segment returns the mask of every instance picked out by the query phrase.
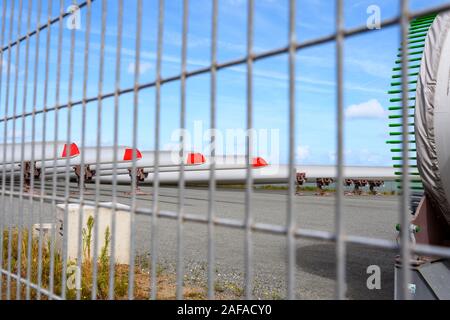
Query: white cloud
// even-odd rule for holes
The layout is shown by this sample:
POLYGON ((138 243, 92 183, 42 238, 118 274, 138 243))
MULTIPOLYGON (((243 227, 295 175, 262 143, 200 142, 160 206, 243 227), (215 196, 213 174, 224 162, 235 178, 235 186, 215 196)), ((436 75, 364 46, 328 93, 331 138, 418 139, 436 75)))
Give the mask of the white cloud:
MULTIPOLYGON (((7 74, 8 66, 8 61, 5 59, 1 60, 0 59, 0 63, 2 70, 2 72, 3 74, 7 74)), ((10 68, 10 74, 13 75, 14 75, 16 71, 16 67, 14 63, 13 62, 9 62, 10 68)))
MULTIPOLYGON (((151 69, 152 69, 152 65, 153 64, 144 62, 139 65, 141 75, 146 73, 147 72, 151 69)), ((130 62, 127 70, 129 74, 134 74, 135 70, 135 64, 134 62, 130 62)))
POLYGON ((345 114, 346 118, 351 119, 374 119, 383 118, 386 116, 386 112, 381 105, 378 100, 374 99, 369 100, 369 101, 359 104, 352 105, 345 109, 345 114))
POLYGON ((305 160, 309 158, 311 154, 310 150, 310 146, 298 146, 297 149, 297 156, 298 160, 305 160))

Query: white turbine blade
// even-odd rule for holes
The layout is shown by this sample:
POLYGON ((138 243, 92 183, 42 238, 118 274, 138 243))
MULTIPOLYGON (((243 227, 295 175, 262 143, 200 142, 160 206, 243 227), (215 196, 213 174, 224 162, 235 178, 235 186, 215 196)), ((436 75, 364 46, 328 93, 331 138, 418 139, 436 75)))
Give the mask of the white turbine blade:
MULTIPOLYGON (((167 168, 174 168, 174 170, 180 170, 182 159, 178 153, 170 151, 161 151, 159 155, 159 165, 160 170, 164 170, 167 168)), ((137 168, 144 168, 144 172, 150 172, 154 170, 155 164, 155 152, 151 151, 141 151, 142 157, 136 165, 137 168)), ((187 153, 184 160, 184 164, 186 169, 193 167, 197 167, 206 162, 206 158, 202 154, 198 153, 187 153)), ((97 175, 107 176, 113 174, 113 164, 109 164, 105 165, 102 165, 97 175)), ((132 169, 132 163, 123 163, 117 165, 117 175, 125 174, 129 174, 128 169, 132 169)), ((95 166, 91 168, 95 170, 95 166)))
MULTIPOLYGON (((363 167, 353 166, 351 167, 344 167, 344 176, 346 179, 361 180, 375 180, 392 181, 396 179, 393 169, 389 167, 363 167)), ((284 165, 270 165, 253 169, 252 174, 254 184, 264 184, 287 183, 289 178, 289 173, 288 166, 284 165)), ((246 182, 247 170, 243 168, 239 169, 234 168, 216 168, 216 182, 222 184, 242 184, 246 182)), ((296 173, 305 173, 307 181, 313 182, 318 178, 336 178, 336 168, 333 166, 296 166, 296 173)), ((195 167, 191 170, 185 170, 185 179, 186 183, 197 184, 208 184, 210 175, 210 170, 195 170, 199 167, 195 167)), ((180 177, 180 171, 159 171, 159 181, 164 184, 178 184, 180 177)), ((152 184, 154 176, 151 171, 142 184, 152 184)), ((118 183, 129 183, 129 177, 120 175, 117 177, 118 183)), ((101 176, 101 182, 108 183, 112 182, 112 176, 101 176)))
MULTIPOLYGON (((159 151, 159 166, 169 167, 172 166, 179 167, 183 161, 185 166, 189 166, 198 165, 205 163, 206 159, 204 155, 200 153, 189 152, 182 158, 179 153, 174 151, 159 151)), ((155 167, 155 155, 156 155, 154 151, 143 151, 142 153, 143 157, 138 167, 145 168, 151 168, 155 167)))
MULTIPOLYGON (((217 183, 225 183, 236 184, 245 183, 247 171, 246 169, 220 169, 216 171, 216 179, 217 183)), ((282 183, 287 181, 287 173, 284 169, 275 174, 262 174, 259 169, 255 169, 252 173, 256 183, 260 181, 264 183, 282 183)), ((210 170, 194 171, 185 171, 185 179, 186 183, 190 183, 205 184, 209 182, 210 176, 210 170)), ((159 172, 159 181, 164 184, 178 184, 180 177, 180 172, 159 172)), ((129 183, 130 178, 122 175, 117 177, 118 183, 129 183)), ((149 173, 143 184, 150 184, 153 182, 154 174, 153 173, 149 173)), ((112 176, 101 176, 101 183, 111 183, 112 180, 112 176)))
MULTIPOLYGON (((101 162, 99 166, 96 165, 96 148, 85 148, 85 165, 90 165, 90 169, 96 171, 96 176, 105 175, 113 175, 114 161, 113 155, 114 147, 103 147, 101 150, 101 162)), ((119 147, 116 166, 118 175, 129 175, 129 171, 132 167, 132 149, 127 147, 119 147)), ((179 168, 182 159, 177 152, 166 151, 160 151, 159 167, 179 168), (173 166, 178 165, 178 167, 173 166)), ((136 168, 146 168, 146 170, 153 170, 155 163, 155 153, 152 151, 139 151, 138 149, 136 168)), ((184 163, 187 168, 198 165, 206 161, 205 157, 199 153, 188 153, 185 157, 184 163)), ((57 174, 64 174, 66 167, 66 161, 62 160, 57 162, 55 167, 52 162, 46 162, 46 172, 52 172, 56 170, 57 174)), ((69 161, 69 166, 72 167, 81 164, 81 158, 82 157, 69 161)))
MULTIPOLYGON (((240 183, 245 182, 247 173, 246 156, 232 156, 222 157, 220 156, 216 158, 216 181, 227 181, 235 183, 240 183)), ((195 166, 189 166, 185 167, 185 180, 189 183, 205 183, 209 182, 211 162, 207 161, 206 163, 195 166)), ((160 168, 159 178, 162 183, 178 183, 180 176, 180 167, 160 168)), ((282 182, 287 181, 287 174, 283 170, 275 172, 267 172, 263 174, 263 178, 276 182, 282 182)), ((268 167, 267 163, 263 158, 258 157, 252 159, 253 175, 260 175, 262 168, 268 167)), ((112 179, 112 174, 108 172, 110 174, 101 175, 101 182, 107 183, 111 183, 112 179)), ((151 172, 147 171, 148 175, 143 183, 153 183, 153 169, 151 172)), ((130 179, 123 175, 118 175, 117 180, 120 183, 129 183, 130 179)))
MULTIPOLYGON (((125 146, 118 146, 117 149, 116 159, 118 164, 122 164, 126 163, 127 167, 132 163, 133 149, 125 146)), ((113 164, 114 159, 114 147, 100 147, 100 166, 113 164)), ((97 149, 94 147, 85 147, 84 150, 84 165, 89 165, 94 168, 97 161, 97 149)), ((55 163, 52 161, 46 161, 45 164, 46 171, 50 171, 55 170, 58 172, 64 172, 67 163, 66 160, 59 160, 55 163)), ((70 167, 81 165, 81 156, 76 158, 70 159, 69 164, 70 167)), ((138 162, 142 157, 142 156, 139 150, 137 150, 136 155, 138 162)), ((43 163, 37 163, 36 167, 40 168, 43 167, 43 163)))
POLYGON ((33 143, 24 143, 23 148, 23 155, 22 152, 22 144, 16 144, 13 149, 13 144, 0 145, 0 157, 2 161, 1 165, 14 163, 19 164, 20 162, 39 161, 54 159, 55 153, 55 147, 56 149, 56 159, 63 159, 67 157, 73 158, 79 156, 79 151, 78 147, 74 142, 68 145, 64 142, 45 142, 47 143, 36 142, 34 145, 34 155, 32 158, 33 152, 33 143), (3 161, 3 153, 6 152, 6 157, 3 161))
MULTIPOLYGON (((246 162, 246 156, 216 156, 216 170, 244 169, 247 167, 246 162)), ((208 171, 211 167, 211 161, 200 154, 189 153, 185 160, 185 171, 208 171)), ((181 170, 180 166, 173 166, 173 160, 169 162, 160 161, 159 168, 159 172, 178 172, 181 170)), ((254 168, 265 166, 267 165, 266 161, 263 158, 257 157, 252 159, 252 164, 254 168)), ((143 168, 145 173, 149 173, 154 172, 154 166, 144 166, 141 164, 145 163, 143 158, 139 163, 138 167, 143 168)), ((109 176, 113 175, 113 170, 102 170, 99 176, 109 176)), ((128 174, 128 170, 117 170, 117 175, 128 174)))
MULTIPOLYGON (((239 155, 235 156, 222 156, 220 155, 215 157, 215 166, 216 170, 231 169, 247 169, 246 156, 239 155)), ((208 157, 203 164, 197 164, 199 165, 185 167, 185 171, 202 171, 211 169, 211 161, 208 157)), ((252 165, 254 168, 267 166, 268 164, 262 157, 256 157, 251 160, 252 165)), ((162 172, 175 172, 181 170, 177 165, 172 167, 166 167, 159 170, 162 172)), ((153 168, 149 168, 144 171, 147 172, 152 172, 155 170, 153 168)))

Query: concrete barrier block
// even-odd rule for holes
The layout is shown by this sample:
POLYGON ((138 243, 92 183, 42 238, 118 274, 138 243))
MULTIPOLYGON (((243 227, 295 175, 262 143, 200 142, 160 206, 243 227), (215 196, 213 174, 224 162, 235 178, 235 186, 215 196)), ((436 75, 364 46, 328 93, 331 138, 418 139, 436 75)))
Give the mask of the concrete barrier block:
MULTIPOLYGON (((82 259, 86 258, 87 250, 83 250, 83 242, 87 248, 88 235, 88 221, 91 216, 94 220, 89 247, 90 247, 90 257, 92 260, 94 253, 94 245, 95 233, 98 227, 98 238, 97 257, 100 257, 101 251, 105 246, 105 235, 108 228, 112 240, 112 217, 113 211, 112 209, 100 207, 98 211, 97 222, 95 219, 95 206, 84 205, 80 210, 80 204, 67 204, 67 223, 63 222, 66 208, 65 204, 57 205, 57 231, 56 240, 57 248, 67 250, 68 259, 73 260, 78 258, 79 238, 82 237, 81 245, 82 259), (67 232, 67 248, 63 248, 64 232, 67 232), (79 223, 79 217, 80 211, 82 216, 82 225, 80 230, 79 223)), ((130 212, 126 211, 129 207, 121 204, 117 204, 116 217, 115 248, 115 262, 121 264, 129 264, 130 254, 130 212)), ((108 248, 108 254, 111 255, 111 242, 108 248)), ((102 203, 106 205, 112 203, 102 203)))
POLYGON ((42 236, 43 242, 42 240, 43 245, 46 245, 50 240, 53 227, 53 224, 49 223, 44 223, 42 224, 34 224, 32 230, 32 234, 33 238, 39 238, 39 236, 42 232, 42 236))

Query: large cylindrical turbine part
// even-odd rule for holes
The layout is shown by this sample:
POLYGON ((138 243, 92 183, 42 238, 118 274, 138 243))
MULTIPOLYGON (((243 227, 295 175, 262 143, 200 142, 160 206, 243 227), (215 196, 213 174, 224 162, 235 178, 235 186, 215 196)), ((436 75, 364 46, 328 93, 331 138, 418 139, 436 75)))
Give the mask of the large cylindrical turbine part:
POLYGON ((417 83, 415 113, 415 136, 417 152, 417 165, 427 198, 432 202, 433 206, 442 216, 450 226, 450 13, 446 12, 438 15, 429 29, 425 42, 417 83))

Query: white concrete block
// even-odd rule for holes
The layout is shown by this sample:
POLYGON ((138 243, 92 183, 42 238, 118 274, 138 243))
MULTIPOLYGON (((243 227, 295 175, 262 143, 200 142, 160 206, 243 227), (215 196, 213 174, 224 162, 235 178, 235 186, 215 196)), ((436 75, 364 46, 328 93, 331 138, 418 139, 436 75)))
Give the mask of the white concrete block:
POLYGON ((49 223, 44 223, 42 224, 34 224, 32 230, 33 239, 34 238, 38 238, 40 234, 41 233, 42 232, 42 237, 43 241, 42 242, 44 246, 50 241, 51 237, 52 230, 53 228, 53 224, 49 223), (41 232, 40 231, 41 230, 42 230, 41 232))
MULTIPOLYGON (((68 219, 67 223, 64 223, 65 204, 61 204, 57 206, 57 231, 56 240, 57 248, 63 250, 63 242, 64 232, 67 232, 67 249, 68 259, 73 260, 77 259, 78 255, 78 247, 79 237, 82 237, 81 246, 82 257, 85 259, 85 254, 83 251, 83 232, 79 233, 79 224, 80 204, 68 204, 68 211, 67 213, 68 219)), ((121 264, 129 264, 130 254, 130 212, 123 210, 129 208, 127 205, 117 204, 116 217, 115 250, 115 262, 121 264)), ((112 213, 112 209, 100 207, 98 211, 98 217, 93 226, 90 247, 91 259, 93 258, 94 252, 94 240, 96 228, 98 228, 98 245, 97 256, 100 257, 101 251, 105 244, 105 234, 108 227, 112 240, 112 228, 111 223, 112 213)), ((88 230, 87 224, 89 217, 95 218, 95 207, 86 205, 81 209, 82 219, 82 226, 81 230, 88 230)), ((108 248, 108 254, 111 255, 111 242, 108 248)), ((103 203, 107 205, 112 203, 103 203)), ((84 240, 87 241, 86 236, 84 240)))

